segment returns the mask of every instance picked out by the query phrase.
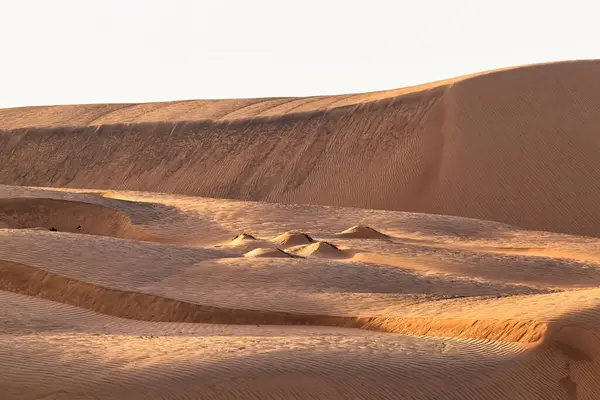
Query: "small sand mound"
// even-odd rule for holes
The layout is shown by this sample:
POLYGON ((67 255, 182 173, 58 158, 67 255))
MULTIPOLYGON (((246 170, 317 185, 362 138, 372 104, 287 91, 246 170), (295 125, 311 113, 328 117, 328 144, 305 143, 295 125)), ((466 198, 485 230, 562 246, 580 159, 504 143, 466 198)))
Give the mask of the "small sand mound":
POLYGON ((255 236, 245 233, 241 233, 228 242, 217 245, 214 247, 223 247, 235 249, 247 252, 254 249, 259 248, 268 248, 272 247, 272 243, 255 237, 255 236))
POLYGON ((292 258, 293 256, 282 250, 277 248, 257 248, 244 254, 244 257, 264 257, 285 258, 292 258))
POLYGON ((235 239, 242 240, 256 240, 256 238, 252 235, 244 233, 238 235, 233 239, 231 240, 237 240, 235 239))
POLYGON ((333 244, 326 242, 316 242, 306 245, 296 246, 287 250, 297 256, 304 257, 334 258, 339 258, 343 256, 343 252, 333 244))
POLYGON ((44 198, 2 198, 0 202, 0 224, 13 229, 28 229, 88 234, 140 240, 144 240, 148 236, 136 228, 130 219, 125 213, 106 207, 90 203, 44 198))
POLYGON ((228 245, 233 246, 245 245, 249 242, 253 242, 257 240, 254 236, 244 233, 242 233, 233 238, 228 244, 228 245))
POLYGON ((289 231, 282 234, 278 236, 271 240, 272 242, 276 243, 285 247, 297 246, 302 245, 306 245, 311 243, 315 243, 314 239, 305 233, 293 231, 289 231))
POLYGON ((336 236, 346 238, 369 239, 386 239, 390 237, 368 226, 362 225, 357 225, 335 234, 336 236))

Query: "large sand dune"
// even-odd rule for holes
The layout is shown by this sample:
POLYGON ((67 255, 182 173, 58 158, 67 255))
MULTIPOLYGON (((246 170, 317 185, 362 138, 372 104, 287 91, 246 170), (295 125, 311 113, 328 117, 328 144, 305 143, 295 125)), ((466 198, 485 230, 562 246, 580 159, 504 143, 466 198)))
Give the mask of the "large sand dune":
POLYGON ((472 217, 503 222, 532 229, 600 236, 600 134, 600 61, 584 61, 531 66, 488 73, 412 88, 356 95, 303 98, 254 99, 115 105, 94 105, 0 109, 0 183, 23 185, 123 189, 173 193, 221 198, 332 205, 431 213, 472 217))
POLYGON ((600 140, 600 61, 538 65, 468 76, 411 88, 364 94, 306 98, 252 99, 141 104, 35 107, 0 110, 0 289, 0 399, 457 399, 596 400, 600 391, 600 140))

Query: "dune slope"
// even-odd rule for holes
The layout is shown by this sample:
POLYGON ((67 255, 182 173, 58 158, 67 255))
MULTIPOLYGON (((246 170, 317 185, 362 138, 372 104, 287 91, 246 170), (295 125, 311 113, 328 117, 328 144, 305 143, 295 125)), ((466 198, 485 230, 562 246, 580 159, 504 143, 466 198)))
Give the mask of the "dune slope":
POLYGON ((0 185, 0 276, 0 391, 2 399, 343 399, 521 399, 594 400, 600 388, 600 239, 519 229, 499 223, 465 218, 364 209, 226 200, 141 192, 34 188, 0 185), (63 223, 60 230, 29 229, 29 224, 63 223), (71 228, 81 222, 86 232, 71 228))
POLYGON ((488 73, 416 88, 359 95, 288 99, 226 100, 125 105, 67 106, 0 110, 0 182, 19 185, 105 188, 152 191, 223 198, 332 205, 445 214, 494 220, 533 229, 600 236, 600 136, 596 134, 600 121, 600 62, 588 61, 537 65, 488 73))

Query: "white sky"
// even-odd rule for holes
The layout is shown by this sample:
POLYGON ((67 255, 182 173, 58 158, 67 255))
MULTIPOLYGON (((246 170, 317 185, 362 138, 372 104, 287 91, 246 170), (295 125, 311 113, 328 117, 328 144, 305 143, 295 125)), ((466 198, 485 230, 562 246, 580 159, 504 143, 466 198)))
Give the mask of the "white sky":
POLYGON ((293 96, 358 92, 396 88, 499 67, 569 59, 600 58, 600 2, 575 0, 447 0, 295 0, 18 0, 0 0, 0 107, 28 105, 155 101, 206 98, 293 96))

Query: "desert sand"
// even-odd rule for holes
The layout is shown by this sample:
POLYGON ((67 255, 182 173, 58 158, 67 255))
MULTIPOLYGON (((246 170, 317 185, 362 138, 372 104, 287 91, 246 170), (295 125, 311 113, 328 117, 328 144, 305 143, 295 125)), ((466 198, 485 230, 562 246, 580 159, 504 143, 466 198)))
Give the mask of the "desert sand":
POLYGON ((0 109, 0 183, 17 185, 147 191, 231 199, 353 207, 462 216, 496 221, 531 229, 600 237, 600 134, 600 61, 583 61, 529 66, 487 73, 412 88, 357 95, 293 98, 225 100, 115 105, 89 105, 0 109))
POLYGON ((411 88, 355 95, 296 98, 223 100, 141 104, 31 107, 0 110, 0 399, 597 399, 600 392, 600 141, 600 61, 536 65, 478 74, 411 88))

